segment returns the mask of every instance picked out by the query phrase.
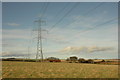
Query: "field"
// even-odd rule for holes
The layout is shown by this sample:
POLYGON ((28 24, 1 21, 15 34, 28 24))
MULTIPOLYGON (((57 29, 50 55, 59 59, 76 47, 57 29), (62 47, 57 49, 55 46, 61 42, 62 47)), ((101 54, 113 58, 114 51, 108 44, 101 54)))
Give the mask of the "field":
POLYGON ((77 63, 57 63, 43 62, 45 63, 37 62, 25 62, 9 61, 3 61, 2 64, 2 71, 3 69, 2 76, 4 78, 118 78, 118 65, 109 65, 97 64, 93 64, 77 63))

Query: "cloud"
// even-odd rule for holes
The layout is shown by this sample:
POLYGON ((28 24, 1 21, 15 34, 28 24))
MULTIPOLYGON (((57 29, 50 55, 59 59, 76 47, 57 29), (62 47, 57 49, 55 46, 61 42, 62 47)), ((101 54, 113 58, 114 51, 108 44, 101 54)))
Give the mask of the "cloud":
POLYGON ((3 39, 29 39, 30 37, 30 30, 28 29, 14 29, 10 30, 4 29, 3 32, 3 39))
POLYGON ((56 32, 52 33, 45 37, 51 41, 58 43, 64 44, 69 43, 68 39, 66 38, 66 34, 62 33, 63 35, 60 34, 56 32), (56 33, 57 33, 57 34, 56 35, 56 33))
POLYGON ((83 47, 72 47, 70 46, 65 48, 61 50, 60 51, 60 52, 65 53, 75 54, 82 53, 91 53, 103 51, 109 51, 114 49, 111 47, 99 47, 95 46, 87 47, 81 46, 83 47))
POLYGON ((113 50, 113 48, 111 47, 103 47, 91 46, 93 47, 88 47, 88 49, 87 49, 89 53, 102 51, 106 51, 113 50))
POLYGON ((25 52, 19 51, 12 51, 10 52, 2 52, 2 57, 21 57, 28 56, 28 54, 23 53, 25 52))
POLYGON ((20 26, 20 24, 14 23, 7 23, 7 25, 12 26, 20 26))
MULTIPOLYGON (((73 19, 73 22, 67 25, 62 25, 64 26, 58 25, 50 31, 51 34, 46 38, 50 39, 52 41, 60 43, 72 43, 76 42, 79 43, 79 41, 77 41, 77 40, 81 38, 81 34, 83 39, 84 37, 85 39, 86 35, 88 36, 87 39, 94 38, 94 43, 95 41, 95 40, 100 39, 98 40, 108 39, 108 37, 111 39, 117 39, 115 38, 111 38, 113 37, 108 34, 110 34, 114 35, 112 34, 118 31, 116 30, 112 30, 112 31, 109 29, 115 28, 113 29, 117 28, 117 23, 112 24, 110 23, 106 25, 102 25, 102 27, 98 26, 100 27, 96 27, 96 25, 107 22, 108 21, 112 19, 113 18, 108 18, 104 19, 103 17, 97 16, 99 17, 87 16, 88 17, 84 16, 71 16, 73 17, 69 17, 73 19), (102 37, 101 36, 105 38, 98 38, 96 37, 100 37, 98 36, 102 37), (87 34, 88 32, 90 34, 87 34), (108 29, 103 29, 106 28, 108 29), (75 40, 75 41, 71 41, 74 40, 75 40), (92 37, 89 37, 90 36, 92 37)), ((104 13, 103 15, 105 15, 104 13)))

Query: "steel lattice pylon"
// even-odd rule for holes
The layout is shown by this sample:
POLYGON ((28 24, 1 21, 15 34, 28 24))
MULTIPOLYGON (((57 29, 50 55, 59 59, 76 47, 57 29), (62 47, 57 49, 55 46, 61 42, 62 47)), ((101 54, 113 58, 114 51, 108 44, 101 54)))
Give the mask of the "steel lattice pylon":
POLYGON ((41 19, 34 21, 38 23, 38 27, 37 32, 38 32, 37 43, 37 48, 36 61, 37 62, 40 56, 41 62, 43 61, 43 57, 42 44, 42 34, 41 23, 46 22, 41 20, 41 19))

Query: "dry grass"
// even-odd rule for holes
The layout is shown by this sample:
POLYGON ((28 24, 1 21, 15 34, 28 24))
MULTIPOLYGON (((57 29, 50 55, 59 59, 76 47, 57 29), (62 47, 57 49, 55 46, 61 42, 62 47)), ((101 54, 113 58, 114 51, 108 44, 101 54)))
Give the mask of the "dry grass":
POLYGON ((7 61, 3 61, 3 75, 2 73, 3 78, 118 78, 118 65, 107 65, 89 64, 73 63, 50 63, 48 62, 44 63, 36 62, 38 63, 34 62, 17 62, 7 61))

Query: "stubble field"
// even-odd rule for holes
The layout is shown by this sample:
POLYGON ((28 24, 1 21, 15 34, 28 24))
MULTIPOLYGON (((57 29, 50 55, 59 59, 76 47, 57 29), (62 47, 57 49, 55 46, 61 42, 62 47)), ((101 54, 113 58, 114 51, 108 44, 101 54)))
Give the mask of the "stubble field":
POLYGON ((38 62, 24 62, 8 61, 3 61, 2 64, 2 77, 5 78, 118 78, 118 65, 109 65, 97 64, 93 64, 71 63, 54 63, 46 62, 42 63, 38 62))

